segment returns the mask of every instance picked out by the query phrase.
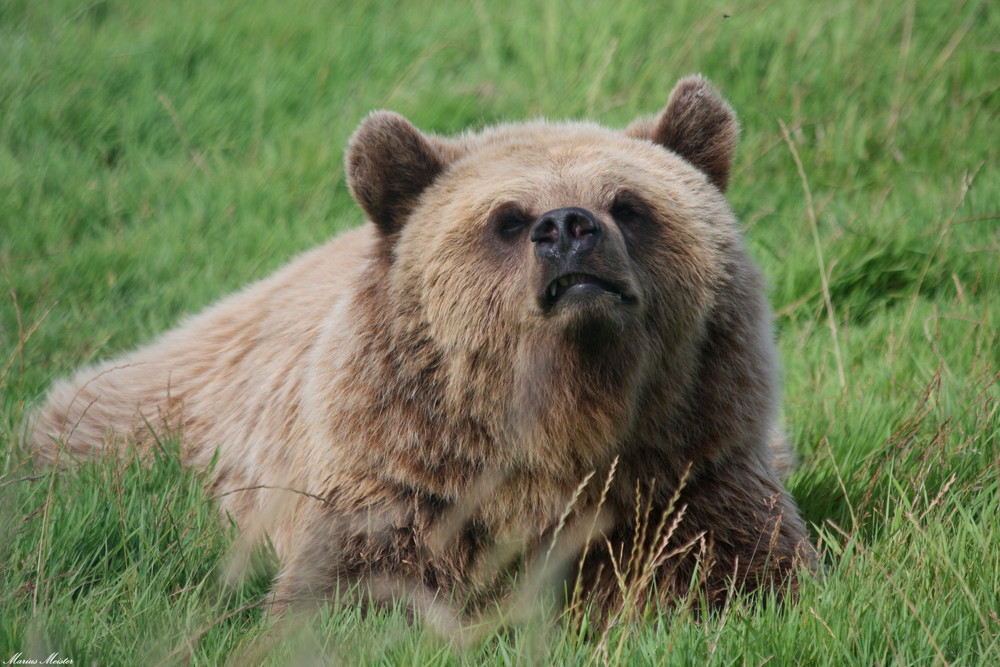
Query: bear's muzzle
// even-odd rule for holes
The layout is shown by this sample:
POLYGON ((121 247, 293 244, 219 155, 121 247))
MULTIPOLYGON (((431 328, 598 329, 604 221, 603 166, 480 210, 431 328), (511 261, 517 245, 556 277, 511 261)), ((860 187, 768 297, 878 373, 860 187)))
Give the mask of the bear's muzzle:
POLYGON ((589 210, 579 207, 565 207, 545 212, 531 225, 530 238, 535 247, 535 255, 541 266, 542 289, 537 302, 545 314, 572 303, 588 306, 600 306, 603 301, 610 307, 635 305, 637 301, 627 254, 621 243, 615 243, 614 235, 608 234, 600 220, 589 210))

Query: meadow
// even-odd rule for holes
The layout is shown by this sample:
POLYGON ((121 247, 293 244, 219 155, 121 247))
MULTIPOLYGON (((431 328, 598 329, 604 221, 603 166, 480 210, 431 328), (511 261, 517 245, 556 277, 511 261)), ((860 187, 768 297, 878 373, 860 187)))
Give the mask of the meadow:
POLYGON ((57 654, 78 664, 524 664, 997 664, 1000 658, 1000 5, 984 0, 767 1, 471 2, 140 0, 3 0, 0 4, 0 662, 57 654), (468 646, 395 612, 362 615, 352 607, 329 608, 280 629, 266 618, 264 603, 273 563, 235 581, 223 575, 236 531, 220 520, 197 475, 179 466, 175 443, 168 441, 150 464, 95 462, 70 473, 32 469, 20 447, 26 417, 51 381, 80 365, 128 350, 311 246, 362 221, 343 180, 342 150, 355 125, 373 108, 393 108, 425 130, 444 133, 530 117, 592 120, 618 127, 661 108, 675 80, 698 71, 713 81, 737 110, 744 128, 728 195, 769 282, 784 368, 784 419, 802 462, 789 481, 822 554, 824 573, 806 581, 794 604, 738 600, 716 615, 664 609, 596 633, 556 618, 488 631, 468 646))

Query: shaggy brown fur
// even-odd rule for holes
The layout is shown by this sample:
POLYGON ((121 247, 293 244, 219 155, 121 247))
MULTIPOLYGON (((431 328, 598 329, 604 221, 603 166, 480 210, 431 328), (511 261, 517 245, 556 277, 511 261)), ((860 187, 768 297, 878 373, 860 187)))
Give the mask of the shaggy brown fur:
POLYGON ((770 320, 759 274, 744 250, 738 224, 723 196, 739 129, 733 111, 701 77, 690 77, 679 82, 661 114, 618 132, 592 125, 535 123, 501 126, 454 138, 424 135, 396 113, 375 112, 364 121, 351 140, 346 161, 350 190, 370 220, 201 314, 147 347, 56 384, 35 421, 30 441, 38 459, 52 463, 150 439, 150 429, 180 429, 186 462, 204 470, 219 452, 210 476, 223 508, 247 534, 268 533, 283 563, 274 591, 278 602, 323 597, 349 581, 440 592, 475 604, 503 595, 512 564, 542 560, 562 527, 560 559, 572 562, 592 542, 579 575, 587 595, 607 609, 620 599, 630 553, 655 554, 664 535, 664 557, 654 563, 652 578, 664 600, 687 593, 700 557, 699 586, 714 603, 736 588, 794 584, 795 565, 813 554, 795 506, 778 479, 773 452, 778 386, 770 320), (567 276, 582 276, 585 282, 567 287, 567 276))

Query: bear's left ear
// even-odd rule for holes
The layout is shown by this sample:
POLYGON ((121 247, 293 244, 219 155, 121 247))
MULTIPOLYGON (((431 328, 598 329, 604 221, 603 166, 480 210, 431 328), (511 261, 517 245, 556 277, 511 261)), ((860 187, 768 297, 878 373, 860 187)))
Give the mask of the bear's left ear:
POLYGON ((404 225, 420 194, 430 186, 447 165, 449 160, 443 147, 435 144, 401 115, 387 111, 374 111, 364 120, 349 141, 345 159, 347 182, 353 197, 380 231, 383 237, 392 241, 404 225))
POLYGON ((625 135, 650 140, 678 154, 707 175, 710 181, 722 191, 726 189, 739 133, 739 125, 733 109, 701 75, 685 77, 677 83, 670 95, 666 106, 657 117, 638 120, 626 128, 625 135))

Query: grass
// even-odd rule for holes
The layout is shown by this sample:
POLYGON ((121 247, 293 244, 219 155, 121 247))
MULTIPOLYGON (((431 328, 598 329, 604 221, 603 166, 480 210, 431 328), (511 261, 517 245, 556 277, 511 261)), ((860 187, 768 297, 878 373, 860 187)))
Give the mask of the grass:
POLYGON ((619 664, 996 664, 1000 657, 1000 182, 997 168, 1000 109, 1000 10, 988 1, 765 2, 569 3, 519 0, 446 6, 439 2, 196 2, 9 0, 0 5, 0 421, 0 660, 58 653, 78 664, 298 661, 404 664, 614 663, 619 664), (95 462, 70 475, 29 469, 18 449, 24 416, 52 380, 85 362, 122 352, 360 219, 342 181, 341 147, 370 108, 393 107, 427 130, 444 132, 537 116, 592 119, 618 126, 659 108, 677 77, 700 70, 719 85, 740 114, 744 132, 729 195, 771 284, 785 371, 785 417, 803 461, 790 483, 823 552, 825 575, 805 584, 799 602, 783 606, 737 601, 722 614, 696 620, 683 610, 665 612, 596 637, 555 621, 491 633, 464 651, 396 612, 363 616, 351 608, 327 610, 289 630, 269 625, 260 606, 271 566, 233 586, 219 576, 235 533, 221 524, 196 475, 179 467, 172 442, 148 465, 95 462))

